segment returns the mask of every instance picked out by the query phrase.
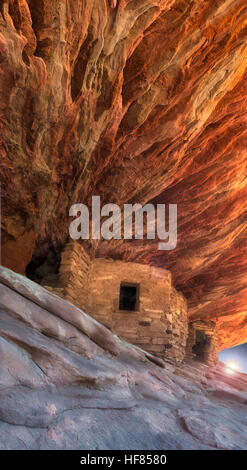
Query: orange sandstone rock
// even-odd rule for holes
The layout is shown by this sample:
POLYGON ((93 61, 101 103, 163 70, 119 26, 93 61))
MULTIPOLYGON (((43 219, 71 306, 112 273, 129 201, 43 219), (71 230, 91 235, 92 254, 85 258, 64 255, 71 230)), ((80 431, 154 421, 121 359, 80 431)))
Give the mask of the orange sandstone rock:
POLYGON ((105 202, 116 202, 120 205, 129 202, 149 202, 178 203, 179 239, 177 249, 166 253, 157 251, 157 242, 124 241, 100 242, 91 246, 93 255, 119 258, 162 266, 171 270, 175 285, 187 297, 191 319, 217 319, 222 349, 246 341, 247 335, 246 307, 247 299, 246 145, 247 141, 246 110, 247 52, 246 29, 247 12, 245 0, 228 1, 146 0, 135 2, 120 0, 116 9, 116 2, 72 0, 66 2, 58 1, 13 0, 0 3, 0 174, 2 186, 3 237, 5 241, 3 259, 8 258, 7 265, 23 273, 23 263, 30 261, 33 242, 37 239, 37 251, 44 254, 49 247, 59 251, 68 238, 68 207, 77 202, 87 203, 93 194, 100 195, 105 202), (32 232, 30 243, 22 243, 22 250, 14 250, 24 236, 26 241, 32 232))

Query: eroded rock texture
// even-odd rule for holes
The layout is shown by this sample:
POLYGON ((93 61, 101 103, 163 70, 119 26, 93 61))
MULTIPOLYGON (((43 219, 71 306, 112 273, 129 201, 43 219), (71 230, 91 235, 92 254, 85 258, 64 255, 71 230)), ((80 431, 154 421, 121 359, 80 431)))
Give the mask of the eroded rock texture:
POLYGON ((247 53, 246 28, 247 12, 245 0, 120 0, 116 1, 72 0, 60 1, 6 0, 1 2, 0 19, 0 131, 1 159, 0 168, 3 202, 3 261, 12 269, 23 273, 35 249, 37 256, 44 256, 51 247, 59 253, 68 236, 68 209, 73 203, 90 201, 91 195, 101 195, 103 201, 119 203, 157 201, 167 203, 178 203, 179 217, 179 242, 176 250, 163 253, 157 250, 157 242, 102 242, 92 247, 95 256, 110 256, 163 266, 171 270, 175 284, 188 299, 191 319, 219 319, 221 348, 243 343, 247 337, 246 306, 247 291, 246 220, 246 57, 247 53))
POLYGON ((0 449, 133 449, 247 449, 246 431, 247 427, 246 411, 247 397, 246 389, 247 381, 245 374, 237 373, 233 376, 228 376, 221 364, 213 369, 201 364, 186 364, 177 368, 121 340, 99 323, 71 304, 50 293, 31 281, 4 268, 0 269, 0 449))

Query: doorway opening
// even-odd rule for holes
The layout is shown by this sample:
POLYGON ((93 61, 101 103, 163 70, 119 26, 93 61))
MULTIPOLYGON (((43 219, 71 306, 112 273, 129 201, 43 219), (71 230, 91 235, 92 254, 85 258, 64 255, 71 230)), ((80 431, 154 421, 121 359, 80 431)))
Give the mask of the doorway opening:
POLYGON ((207 361, 209 357, 209 353, 211 341, 210 337, 205 333, 205 331, 200 330, 196 330, 195 339, 195 343, 192 348, 192 351, 195 356, 195 359, 198 360, 203 361, 207 361))

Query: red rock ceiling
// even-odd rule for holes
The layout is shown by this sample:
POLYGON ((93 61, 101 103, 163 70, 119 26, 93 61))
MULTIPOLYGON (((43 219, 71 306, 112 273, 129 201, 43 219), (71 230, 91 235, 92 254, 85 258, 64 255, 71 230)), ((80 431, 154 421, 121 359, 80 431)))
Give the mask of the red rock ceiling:
POLYGON ((247 73, 247 9, 245 0, 117 0, 2 0, 0 8, 0 137, 3 226, 3 261, 10 267, 22 273, 32 255, 35 243, 42 252, 52 245, 59 251, 68 236, 68 209, 74 202, 87 202, 93 194, 100 194, 104 201, 118 203, 154 201, 179 204, 179 240, 177 249, 171 252, 157 252, 157 242, 101 242, 94 250, 96 255, 113 256, 163 266, 172 270, 175 285, 187 296, 191 318, 218 319, 222 348, 245 342, 247 338, 247 219, 246 215, 247 171, 246 151, 247 135, 246 95, 247 73))

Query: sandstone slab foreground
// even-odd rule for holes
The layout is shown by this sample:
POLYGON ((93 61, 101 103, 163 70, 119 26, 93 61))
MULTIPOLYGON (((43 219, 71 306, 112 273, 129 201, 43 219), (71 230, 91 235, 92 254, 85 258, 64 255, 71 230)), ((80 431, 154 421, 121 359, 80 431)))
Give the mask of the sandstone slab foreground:
POLYGON ((0 272, 0 449, 76 449, 81 450, 102 449, 247 449, 247 380, 246 375, 238 373, 228 377, 222 365, 212 368, 195 362, 176 367, 155 357, 136 347, 122 341, 99 323, 79 309, 20 275, 1 267, 0 272))

